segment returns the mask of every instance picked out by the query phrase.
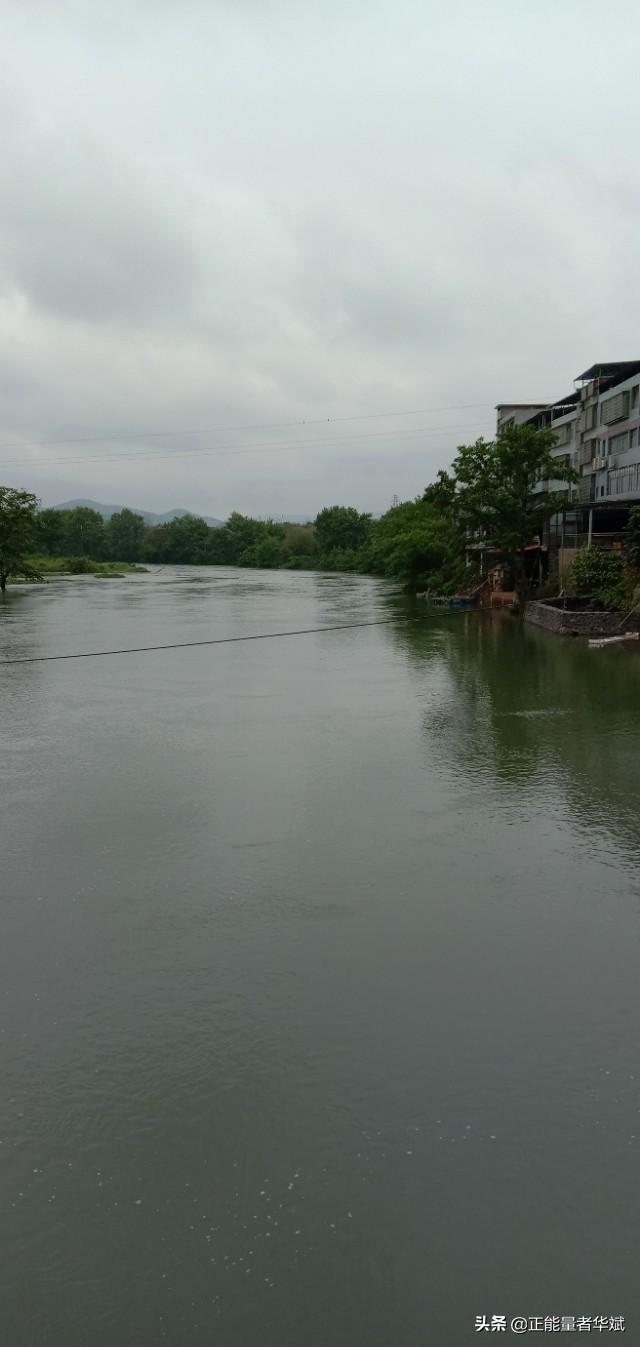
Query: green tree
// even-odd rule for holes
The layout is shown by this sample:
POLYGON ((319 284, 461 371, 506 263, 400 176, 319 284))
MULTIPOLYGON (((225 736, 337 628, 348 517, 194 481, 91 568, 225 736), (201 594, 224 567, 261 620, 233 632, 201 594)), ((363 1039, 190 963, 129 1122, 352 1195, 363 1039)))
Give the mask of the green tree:
POLYGON ((5 592, 9 577, 40 578, 27 558, 36 538, 38 501, 35 495, 26 491, 0 486, 0 591, 5 592))
POLYGON ((371 534, 372 522, 370 514, 362 514, 352 507, 338 506, 330 506, 320 511, 315 520, 315 531, 318 550, 322 563, 330 558, 333 553, 357 552, 365 546, 371 534))
POLYGON ((145 534, 145 524, 142 516, 126 508, 113 514, 105 526, 105 541, 107 554, 111 559, 133 562, 138 561, 141 557, 145 534))
POLYGON ((234 553, 233 540, 226 526, 210 528, 208 553, 209 564, 226 565, 234 564, 234 553))
POLYGON ((475 534, 510 562, 520 602, 526 598, 529 586, 526 575, 524 549, 542 534, 545 521, 564 507, 565 492, 534 491, 537 485, 555 479, 570 483, 576 480, 576 473, 567 461, 553 456, 552 449, 557 439, 551 430, 537 430, 527 424, 508 428, 491 443, 480 439, 473 444, 459 447, 453 466, 456 490, 451 507, 459 523, 471 534, 475 534))
POLYGON ((35 540, 36 546, 42 549, 50 556, 60 554, 64 549, 64 541, 67 522, 67 511, 52 508, 48 508, 38 512, 36 524, 36 536, 35 540))
POLYGON ((452 516, 455 512, 455 504, 457 487, 454 475, 442 469, 437 474, 435 482, 431 484, 425 489, 422 499, 434 508, 438 513, 452 516))
POLYGON ((260 537, 264 535, 264 528, 260 521, 235 511, 230 514, 226 524, 230 557, 231 563, 237 565, 252 564, 250 560, 246 560, 260 537))
POLYGON ((310 525, 292 524, 284 524, 284 555, 283 564, 289 568, 296 569, 309 569, 313 567, 317 554, 317 546, 314 527, 310 525))
POLYGON ((104 522, 100 513, 86 506, 81 506, 64 512, 65 520, 65 528, 63 538, 64 550, 71 555, 87 556, 97 560, 101 558, 104 552, 105 534, 104 522))
POLYGON ((169 525, 164 524, 148 527, 145 532, 142 549, 142 559, 158 563, 165 563, 169 561, 169 536, 168 531, 169 525))
POLYGON ((402 579, 408 589, 413 591, 421 585, 445 587, 460 568, 461 552, 458 538, 450 517, 446 512, 437 510, 425 497, 392 508, 374 524, 368 552, 368 562, 374 572, 402 579))
POLYGON ((167 525, 169 560, 177 564, 206 564, 209 558, 209 540, 211 531, 205 520, 198 516, 186 515, 173 520, 167 525))
POLYGON ((268 531, 243 553, 239 564, 245 566, 252 566, 260 568, 277 568, 284 563, 283 541, 275 532, 268 531))
POLYGON ((226 526, 230 561, 237 566, 276 568, 285 563, 284 548, 285 530, 283 525, 276 523, 272 520, 258 520, 233 512, 230 516, 226 526))

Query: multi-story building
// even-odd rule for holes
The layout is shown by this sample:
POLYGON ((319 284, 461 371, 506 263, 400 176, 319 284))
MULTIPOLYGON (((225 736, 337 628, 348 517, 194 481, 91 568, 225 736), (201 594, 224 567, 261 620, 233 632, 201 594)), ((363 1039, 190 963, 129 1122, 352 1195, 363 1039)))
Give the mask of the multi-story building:
POLYGON ((640 360, 593 365, 576 378, 579 389, 579 411, 576 428, 577 435, 575 464, 581 474, 578 490, 579 502, 596 503, 604 500, 615 503, 640 498, 640 452, 639 439, 640 417, 640 360))
POLYGON ((595 364, 576 377, 574 391, 555 403, 533 407, 530 413, 510 422, 507 403, 496 407, 498 433, 509 424, 525 424, 553 429, 557 437, 553 455, 564 460, 568 459, 579 475, 577 484, 567 489, 566 483, 559 479, 538 484, 537 491, 566 491, 566 508, 550 521, 547 539, 551 569, 564 562, 559 550, 585 545, 620 546, 631 506, 640 503, 640 360, 595 364))
POLYGON ((522 424, 530 419, 536 413, 542 411, 547 407, 548 403, 510 403, 506 404, 498 404, 496 408, 497 420, 497 434, 510 426, 522 424))

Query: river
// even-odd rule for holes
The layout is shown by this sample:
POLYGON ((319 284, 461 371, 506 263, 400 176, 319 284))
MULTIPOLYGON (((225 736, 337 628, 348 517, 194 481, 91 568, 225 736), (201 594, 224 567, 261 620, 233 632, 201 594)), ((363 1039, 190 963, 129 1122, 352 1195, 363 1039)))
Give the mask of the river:
POLYGON ((212 639, 380 620, 382 625, 276 639, 0 668, 2 808, 0 985, 2 1342, 16 1347, 458 1347, 481 1339, 475 1316, 626 1315, 626 1343, 640 1343, 638 1176, 640 1148, 640 658, 629 649, 596 650, 519 625, 508 615, 427 615, 381 580, 301 573, 166 568, 116 581, 81 578, 10 590, 0 608, 0 655, 3 659, 212 639))

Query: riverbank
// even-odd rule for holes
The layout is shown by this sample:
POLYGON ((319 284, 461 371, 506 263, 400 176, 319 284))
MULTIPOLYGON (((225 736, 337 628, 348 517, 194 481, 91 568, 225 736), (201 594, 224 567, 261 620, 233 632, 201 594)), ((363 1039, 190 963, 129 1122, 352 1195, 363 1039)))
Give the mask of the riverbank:
POLYGON ((119 561, 95 561, 91 558, 80 556, 41 556, 35 555, 27 558, 28 563, 37 578, 9 578, 9 586, 47 584, 50 580, 81 575, 89 575, 95 578, 121 578, 130 573, 145 573, 147 568, 137 564, 119 561))

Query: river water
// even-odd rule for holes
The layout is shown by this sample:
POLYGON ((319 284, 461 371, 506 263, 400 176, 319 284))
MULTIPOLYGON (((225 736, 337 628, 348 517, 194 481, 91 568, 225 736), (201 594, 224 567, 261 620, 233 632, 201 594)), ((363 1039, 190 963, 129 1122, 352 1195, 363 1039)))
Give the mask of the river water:
POLYGON ((189 641, 387 619, 386 625, 273 640, 1 668, 2 806, 0 987, 2 1343, 22 1347, 444 1347, 476 1341, 475 1316, 626 1315, 626 1343, 640 1343, 638 1176, 640 1148, 640 657, 627 649, 593 651, 495 615, 425 615, 382 581, 312 574, 166 568, 113 582, 82 577, 9 592, 0 607, 0 656, 8 658, 189 641))

